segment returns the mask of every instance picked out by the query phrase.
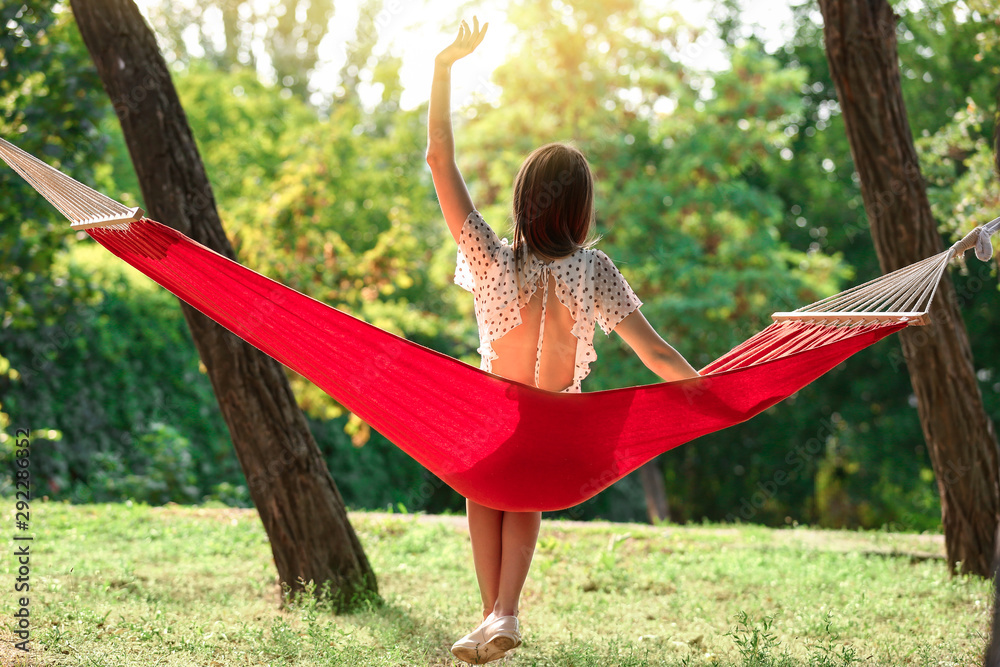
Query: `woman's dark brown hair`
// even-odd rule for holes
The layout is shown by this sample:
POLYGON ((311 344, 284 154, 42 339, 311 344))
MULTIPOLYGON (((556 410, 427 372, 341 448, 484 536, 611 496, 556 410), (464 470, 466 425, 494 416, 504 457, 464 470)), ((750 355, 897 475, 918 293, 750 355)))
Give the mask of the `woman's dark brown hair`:
POLYGON ((577 148, 561 143, 552 143, 537 148, 524 161, 515 179, 513 191, 513 247, 517 264, 521 266, 528 250, 532 251, 544 261, 564 257, 592 244, 596 239, 588 239, 594 222, 594 196, 593 177, 585 157, 577 148))

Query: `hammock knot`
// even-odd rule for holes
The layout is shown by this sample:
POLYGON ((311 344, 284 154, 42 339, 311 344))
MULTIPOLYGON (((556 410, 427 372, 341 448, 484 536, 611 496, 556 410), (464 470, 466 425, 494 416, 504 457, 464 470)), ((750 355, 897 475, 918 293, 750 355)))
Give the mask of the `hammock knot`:
POLYGON ((991 241, 991 235, 992 231, 985 226, 977 226, 963 238, 952 246, 954 256, 962 256, 968 250, 974 247, 977 258, 981 261, 988 261, 993 255, 993 249, 991 241))

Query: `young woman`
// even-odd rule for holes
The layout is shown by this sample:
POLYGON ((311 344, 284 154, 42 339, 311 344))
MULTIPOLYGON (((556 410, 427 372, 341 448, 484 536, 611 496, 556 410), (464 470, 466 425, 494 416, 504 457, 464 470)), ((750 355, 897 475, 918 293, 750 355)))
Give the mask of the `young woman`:
MULTIPOLYGON (((551 143, 536 150, 523 162, 513 188, 513 246, 501 241, 476 210, 456 162, 450 115, 450 70, 453 63, 472 52, 483 40, 488 26, 475 19, 472 29, 463 21, 457 39, 436 57, 429 111, 427 160, 446 222, 459 247, 455 282, 474 293, 483 370, 550 391, 577 392, 595 357, 592 342, 596 322, 607 333, 616 330, 652 371, 669 381, 698 375, 688 362, 655 332, 639 310, 641 303, 608 256, 588 244, 594 218, 594 192, 591 172, 584 156, 572 146, 551 143)), ((541 512, 504 512, 467 500, 467 514, 484 619, 481 625, 453 645, 452 652, 463 661, 478 664, 496 660, 521 643, 517 607, 536 544, 541 512)))

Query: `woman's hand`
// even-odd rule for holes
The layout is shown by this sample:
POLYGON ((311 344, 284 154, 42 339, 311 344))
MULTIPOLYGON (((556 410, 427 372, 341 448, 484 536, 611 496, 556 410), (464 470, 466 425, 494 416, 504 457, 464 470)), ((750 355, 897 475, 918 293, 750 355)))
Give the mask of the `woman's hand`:
POLYGON ((462 21, 456 40, 437 55, 435 63, 442 66, 449 66, 459 59, 472 53, 482 41, 488 28, 488 22, 480 28, 478 18, 474 15, 474 26, 471 30, 466 21, 462 21))

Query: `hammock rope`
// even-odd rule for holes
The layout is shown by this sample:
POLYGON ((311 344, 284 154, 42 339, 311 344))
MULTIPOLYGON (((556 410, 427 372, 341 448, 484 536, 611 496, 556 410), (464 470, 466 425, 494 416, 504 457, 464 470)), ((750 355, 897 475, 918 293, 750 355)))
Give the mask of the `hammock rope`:
POLYGON ((495 509, 518 511, 563 509, 583 502, 661 453, 696 438, 746 420, 791 395, 856 352, 909 325, 924 323, 939 280, 951 258, 975 247, 980 258, 991 249, 988 236, 1000 226, 1000 218, 974 231, 943 253, 795 311, 774 314, 775 322, 701 370, 701 378, 577 394, 552 393, 496 376, 382 330, 252 271, 179 233, 87 188, 0 139, 0 156, 69 218, 74 229, 82 227, 101 245, 237 335, 317 385, 462 495, 495 509))
POLYGON ((110 198, 82 184, 6 141, 0 137, 0 157, 67 218, 71 221, 71 229, 86 229, 91 227, 123 225, 142 218, 145 212, 140 208, 129 208, 110 198))
POLYGON ((987 261, 994 255, 990 237, 1000 229, 1000 216, 987 223, 975 228, 945 251, 895 271, 793 311, 774 313, 773 318, 777 321, 791 320, 800 321, 820 321, 835 325, 849 325, 875 321, 899 321, 917 325, 930 323, 928 312, 943 274, 952 259, 963 256, 967 250, 975 248, 977 257, 982 261, 987 261))

